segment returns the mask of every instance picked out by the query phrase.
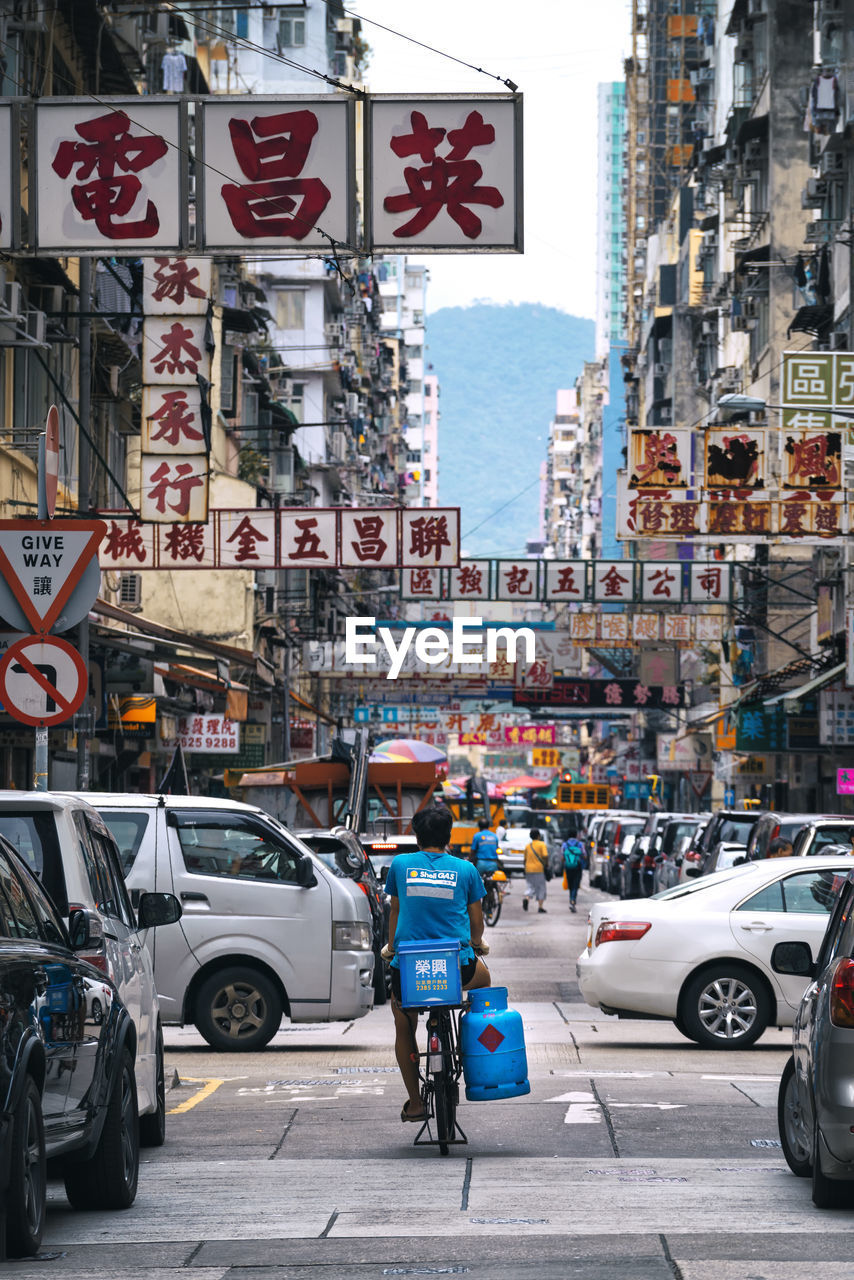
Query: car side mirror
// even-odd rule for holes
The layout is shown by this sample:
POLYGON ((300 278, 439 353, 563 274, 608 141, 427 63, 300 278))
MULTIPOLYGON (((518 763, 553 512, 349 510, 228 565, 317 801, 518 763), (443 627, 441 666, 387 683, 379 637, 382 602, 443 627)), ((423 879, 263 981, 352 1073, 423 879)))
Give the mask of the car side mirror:
POLYGON ((297 882, 300 887, 306 888, 310 888, 317 885, 317 881, 312 860, 306 857, 302 857, 297 864, 297 882))
POLYGON ((68 933, 72 950, 77 951, 89 950, 103 941, 103 925, 100 918, 96 913, 81 909, 75 909, 70 912, 68 933))
POLYGON ((345 877, 357 880, 360 878, 365 867, 366 856, 361 856, 358 850, 348 845, 343 845, 337 848, 334 855, 337 868, 345 877))
POLYGON ((772 950, 771 959, 771 967, 775 972, 787 975, 809 977, 813 977, 816 973, 809 944, 804 941, 787 941, 777 943, 772 950))
POLYGON ((179 920, 182 914, 182 908, 178 899, 173 894, 161 892, 145 892, 140 895, 137 916, 139 929, 145 929, 174 923, 179 920))

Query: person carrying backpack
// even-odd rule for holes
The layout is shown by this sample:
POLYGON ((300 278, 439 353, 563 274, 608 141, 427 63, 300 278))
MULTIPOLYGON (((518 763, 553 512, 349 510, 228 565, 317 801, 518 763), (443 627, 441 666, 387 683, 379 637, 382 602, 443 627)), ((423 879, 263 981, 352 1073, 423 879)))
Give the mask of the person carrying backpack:
POLYGON ((572 913, 577 912, 576 902, 582 876, 584 851, 582 841, 575 836, 571 836, 566 839, 562 847, 565 871, 564 880, 570 895, 569 908, 572 913))

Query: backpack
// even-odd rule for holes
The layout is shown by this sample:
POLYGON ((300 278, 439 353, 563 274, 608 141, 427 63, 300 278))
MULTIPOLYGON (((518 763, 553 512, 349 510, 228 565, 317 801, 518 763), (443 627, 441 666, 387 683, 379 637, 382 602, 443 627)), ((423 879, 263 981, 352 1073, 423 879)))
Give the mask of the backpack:
POLYGON ((563 844, 563 854, 565 867, 567 871, 573 871, 579 868, 583 865, 583 848, 580 842, 574 838, 570 838, 563 844))

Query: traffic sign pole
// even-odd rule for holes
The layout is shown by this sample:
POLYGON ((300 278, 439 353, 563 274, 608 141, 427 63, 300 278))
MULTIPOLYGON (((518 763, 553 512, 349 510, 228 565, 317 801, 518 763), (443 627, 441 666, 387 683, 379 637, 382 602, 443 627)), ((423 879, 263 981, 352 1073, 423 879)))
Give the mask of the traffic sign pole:
POLYGON ((48 729, 44 727, 35 727, 35 754, 34 787, 35 791, 46 791, 48 787, 48 729))

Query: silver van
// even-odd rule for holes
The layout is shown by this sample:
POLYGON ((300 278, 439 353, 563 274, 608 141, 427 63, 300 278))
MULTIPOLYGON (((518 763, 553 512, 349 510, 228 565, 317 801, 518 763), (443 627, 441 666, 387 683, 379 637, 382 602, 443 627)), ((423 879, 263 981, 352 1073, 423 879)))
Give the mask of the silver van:
POLYGON ((365 1015, 373 1006, 372 922, 366 895, 349 880, 336 877, 305 845, 260 808, 225 799, 172 796, 88 793, 88 799, 100 813, 117 842, 130 895, 153 889, 176 894, 184 911, 176 928, 160 931, 152 938, 155 977, 163 1024, 194 1024, 212 1048, 235 1051, 260 1049, 272 1039, 285 1013, 293 1022, 349 1020, 365 1015))

